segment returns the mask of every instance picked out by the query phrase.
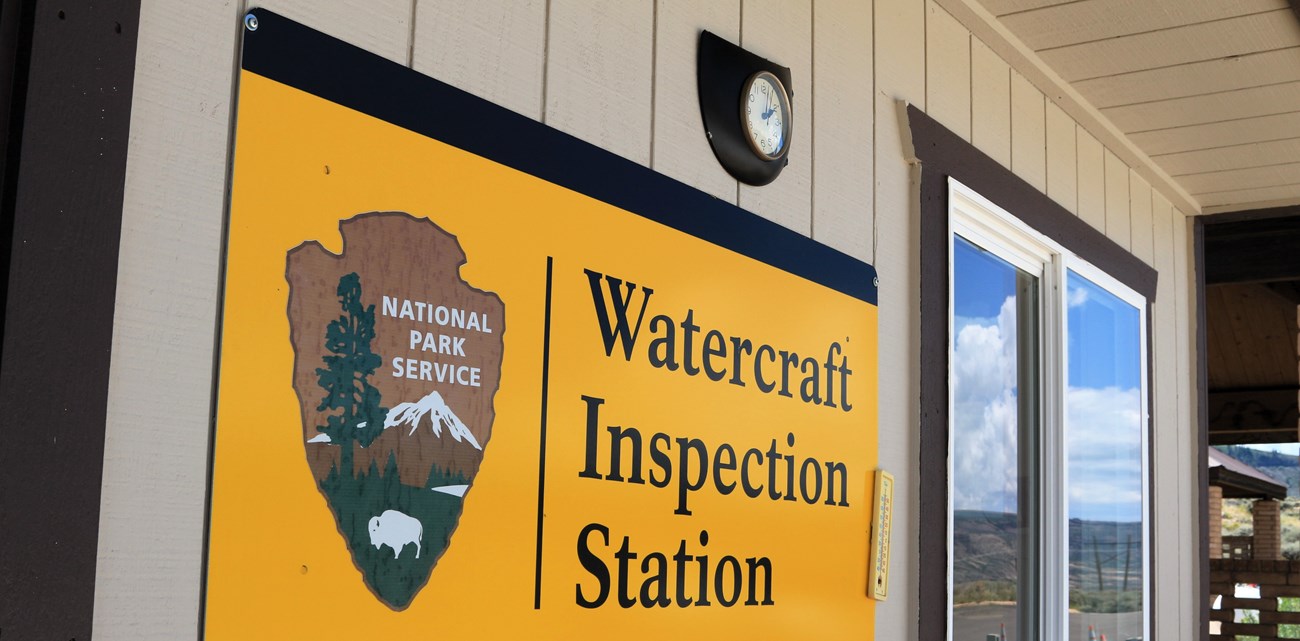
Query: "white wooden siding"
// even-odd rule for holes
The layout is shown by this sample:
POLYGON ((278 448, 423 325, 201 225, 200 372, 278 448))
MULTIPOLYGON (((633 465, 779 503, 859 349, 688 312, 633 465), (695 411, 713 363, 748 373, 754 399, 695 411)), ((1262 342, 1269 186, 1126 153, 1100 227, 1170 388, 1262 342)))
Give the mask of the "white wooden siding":
POLYGON ((1213 59, 1170 67, 1162 67, 1086 80, 1074 83, 1075 88, 1088 97, 1092 104, 1099 109, 1185 97, 1194 95, 1224 92, 1286 81, 1300 80, 1300 46, 1266 51, 1213 59))
POLYGON ((1007 168, 1011 168, 1011 120, 1010 97, 1010 66, 978 38, 971 38, 972 141, 975 146, 1007 168))
POLYGON ((1041 51, 1040 56, 1067 81, 1082 80, 1160 67, 1164 67, 1253 52, 1273 50, 1292 46, 1300 27, 1285 8, 1270 12, 1253 14, 1227 20, 1201 23, 1041 51), (1285 16, 1286 20, 1275 19, 1285 16))
POLYGON ((916 294, 919 290, 918 211, 918 169, 908 163, 902 138, 908 124, 900 107, 903 101, 925 110, 926 5, 916 0, 874 0, 875 159, 875 204, 874 264, 879 275, 879 336, 892 338, 878 341, 879 371, 892 373, 878 378, 878 425, 893 425, 893 436, 878 439, 879 465, 895 474, 895 505, 908 505, 906 510, 895 513, 895 525, 912 534, 893 537, 890 585, 891 602, 897 594, 897 604, 877 608, 875 634, 878 639, 915 639, 918 602, 915 579, 920 564, 915 552, 920 514, 915 508, 919 500, 919 368, 911 365, 917 361, 919 326, 916 294))
POLYGON ((1028 11, 1041 8, 1070 2, 1071 0, 985 0, 984 4, 990 11, 999 16, 1017 12, 1028 11))
POLYGON ((1107 149, 1105 156, 1105 230, 1108 237, 1126 249, 1131 249, 1130 238, 1131 238, 1130 217, 1129 168, 1107 149))
POLYGON ((1300 184, 1300 163, 1290 163, 1256 168, 1227 170, 1183 176, 1182 180, 1190 192, 1197 195, 1245 189, 1261 188, 1282 184, 1300 184))
POLYGON ((812 128, 814 106, 810 89, 814 82, 812 63, 812 27, 811 0, 765 1, 744 2, 740 44, 758 55, 777 61, 790 68, 792 77, 793 128, 791 148, 787 156, 788 164, 777 181, 768 186, 758 187, 741 184, 738 202, 740 206, 805 235, 810 235, 812 227, 812 172, 814 135, 812 128))
POLYGON ((414 38, 412 46, 412 68, 536 120, 540 120, 542 111, 543 69, 545 58, 546 5, 544 0, 478 0, 470 3, 453 0, 421 0, 416 8, 414 38))
POLYGON ((244 6, 250 9, 256 7, 265 8, 318 30, 322 30, 340 39, 399 63, 409 64, 412 28, 411 19, 415 0, 369 0, 364 3, 355 3, 338 0, 243 0, 244 6))
POLYGON ((1012 170, 1022 178, 1041 191, 1046 191, 1046 124, 1045 99, 1042 93, 1023 76, 1013 70, 1011 76, 1011 120, 1012 170))
POLYGON ((1270 85, 1214 94, 1206 94, 1104 109, 1101 112, 1123 131, 1134 132, 1177 128, 1241 118, 1250 118, 1300 110, 1300 81, 1270 85))
POLYGON ((1300 137, 1265 142, 1242 144, 1208 150, 1199 150, 1166 155, 1155 158, 1170 174, 1179 177, 1198 174, 1238 170, 1243 168, 1264 167, 1285 164, 1289 159, 1300 158, 1300 137))
POLYGON ((813 117, 813 238, 866 262, 873 261, 874 194, 873 171, 874 109, 869 108, 874 102, 872 79, 872 20, 870 3, 831 1, 813 2, 813 30, 816 46, 813 51, 813 66, 816 76, 812 89, 813 117))
POLYGON ((1185 555, 1171 552, 1175 546, 1156 542, 1179 541, 1181 529, 1187 529, 1187 518, 1183 513, 1187 498, 1182 481, 1180 458, 1182 452, 1180 441, 1189 437, 1182 434, 1189 431, 1180 407, 1176 377, 1161 374, 1175 371, 1178 366, 1178 323, 1175 295, 1176 283, 1172 275, 1175 265, 1176 248, 1173 232, 1175 222, 1169 202, 1158 196, 1153 198, 1154 266, 1160 273, 1152 320, 1151 349, 1155 367, 1150 387, 1154 394, 1154 427, 1151 445, 1154 486, 1149 500, 1156 520, 1153 543, 1150 547, 1155 575, 1161 579, 1157 583, 1155 610, 1160 638, 1193 639, 1197 635, 1180 633, 1179 628, 1188 625, 1180 621, 1182 611, 1177 599, 1166 598, 1167 586, 1187 585, 1189 579, 1183 566, 1185 555))
MULTIPOLYGON (((1242 209, 1300 202, 1287 188, 1296 182, 1265 170, 1249 171, 1251 187, 1235 187, 1231 196, 1199 197, 1207 193, 1186 176, 1200 171, 1173 170, 1160 155, 1196 151, 1214 158, 1219 170, 1234 169, 1249 170, 1300 161, 1300 156, 1287 145, 1269 146, 1260 157, 1215 153, 1221 147, 1296 138, 1300 111, 1300 26, 1287 0, 1190 1, 1186 0, 1074 0, 1048 6, 1000 7, 986 28, 1004 32, 1030 58, 1029 67, 1041 64, 1051 70, 1034 79, 1042 90, 1062 79, 1071 83, 1064 93, 1076 92, 1091 107, 1065 110, 1078 118, 1090 119, 1095 112, 1107 121, 1087 123, 1094 135, 1153 184, 1175 183, 1174 191, 1186 192, 1173 203, 1182 209, 1231 206, 1242 209), (1131 145, 1146 157, 1128 153, 1131 145)), ((951 6, 980 0, 935 0, 951 6)))
POLYGON ((1222 191, 1203 194, 1197 197, 1207 209, 1207 213, 1260 206, 1266 206, 1270 203, 1274 203, 1278 206, 1300 199, 1300 184, 1288 184, 1262 188, 1222 191))
POLYGON ((718 163, 706 138, 700 116, 695 52, 700 32, 705 29, 730 42, 738 42, 740 34, 740 0, 662 0, 656 4, 656 25, 652 154, 650 166, 657 171, 734 204, 738 194, 738 182, 718 163))
POLYGON ((124 197, 105 435, 93 629, 96 639, 157 640, 196 638, 199 621, 216 318, 226 187, 227 151, 232 113, 232 76, 242 8, 211 3, 188 3, 162 9, 146 3, 141 13, 124 197))
POLYGON ((591 142, 641 164, 648 165, 651 138, 653 7, 650 3, 613 0, 551 0, 548 24, 544 123, 591 142))
POLYGON ((1131 244, 1131 252, 1149 265, 1154 266, 1154 254, 1153 239, 1155 235, 1153 227, 1154 223, 1152 216, 1152 188, 1140 175, 1130 169, 1129 174, 1129 189, 1131 244))
MULTIPOLYGON (((1110 134, 1078 125, 1054 88, 1044 96, 1043 74, 1010 66, 987 29, 971 34, 968 15, 928 0, 658 0, 654 2, 547 0, 380 0, 362 5, 341 0, 275 0, 262 5, 544 122, 875 264, 880 276, 880 464, 896 474, 896 517, 891 597, 877 608, 875 639, 915 638, 919 469, 918 168, 906 158, 904 102, 924 110, 1160 271, 1152 350, 1155 417, 1153 518, 1159 540, 1180 543, 1152 546, 1158 591, 1153 606, 1162 638, 1193 638, 1196 615, 1195 469, 1189 311, 1190 258, 1182 214, 1168 204, 1185 196, 1156 189, 1122 161, 1136 157, 1110 134), (796 117, 791 164, 773 186, 741 187, 717 165, 703 137, 695 89, 694 44, 700 29, 707 29, 793 69, 796 117)), ((232 87, 242 3, 177 5, 145 1, 142 18, 125 202, 108 418, 95 629, 97 639, 194 639, 198 624, 211 381, 232 87)), ((1284 138, 1300 139, 1300 116, 1265 116, 1276 139, 1240 140, 1230 122, 1140 134, 1173 167, 1208 176, 1220 169, 1187 139, 1249 146, 1226 153, 1286 153, 1284 138)), ((1037 10, 1082 11, 1061 0, 987 0, 989 10, 1001 15, 1037 10)), ((1232 200, 1233 192, 1215 192, 1209 200, 1232 200)))
POLYGON ((1054 102, 1046 101, 1046 176, 1047 186, 1046 193, 1068 210, 1077 214, 1078 208, 1078 181, 1076 137, 1076 123, 1061 109, 1054 102))
POLYGON ((1078 191, 1078 215, 1095 228, 1105 231, 1105 149, 1093 136, 1081 128, 1076 128, 1076 136, 1078 191))
POLYGON ((1159 161, 1160 155, 1195 150, 1212 150, 1228 146, 1300 137, 1300 111, 1261 117, 1132 134, 1131 139, 1146 149, 1159 161))
POLYGON ((970 33, 949 13, 935 4, 933 0, 928 0, 926 30, 926 98, 927 114, 966 140, 971 140, 971 86, 970 33))
POLYGON ((1287 9, 1286 0, 1234 0, 1230 2, 1190 2, 1186 0, 1146 0, 1136 3, 1131 0, 1095 0, 1088 2, 1072 2, 1001 17, 1002 22, 1018 34, 1027 45, 1036 50, 1050 49, 1167 29, 1172 15, 1182 24, 1203 23, 1273 10, 1287 9), (1123 21, 1114 20, 1116 15, 1123 15, 1123 21))

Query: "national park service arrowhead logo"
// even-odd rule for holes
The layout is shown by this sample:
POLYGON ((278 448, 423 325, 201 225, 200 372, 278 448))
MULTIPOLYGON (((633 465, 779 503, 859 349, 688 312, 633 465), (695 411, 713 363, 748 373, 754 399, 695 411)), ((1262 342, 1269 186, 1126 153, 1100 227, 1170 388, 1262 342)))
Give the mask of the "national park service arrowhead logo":
POLYGON ((461 279, 458 271, 467 259, 456 238, 429 221, 398 212, 373 212, 342 221, 343 252, 335 256, 313 240, 288 251, 286 276, 290 287, 288 309, 295 360, 293 383, 301 407, 303 440, 309 469, 368 588, 391 609, 404 610, 427 581, 448 546, 490 440, 503 351, 504 304, 496 294, 476 289, 461 279))

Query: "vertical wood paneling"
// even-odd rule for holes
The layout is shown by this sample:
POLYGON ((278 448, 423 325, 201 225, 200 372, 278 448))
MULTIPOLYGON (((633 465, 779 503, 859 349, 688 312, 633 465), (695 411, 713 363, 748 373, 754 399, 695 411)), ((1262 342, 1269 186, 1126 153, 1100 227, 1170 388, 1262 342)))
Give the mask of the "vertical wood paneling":
POLYGON ((1081 218, 1098 230, 1105 231, 1105 187, 1104 150, 1099 141, 1082 128, 1076 127, 1077 170, 1078 214, 1081 218))
POLYGON ((94 639, 110 641, 162 641, 195 638, 199 625, 215 331, 226 184, 227 150, 232 104, 231 88, 241 6, 202 2, 161 4, 146 2, 141 9, 123 211, 106 426, 94 616, 94 639))
POLYGON ((546 5, 544 0, 480 0, 470 3, 453 0, 420 0, 416 11, 412 61, 414 69, 536 120, 541 118, 545 49, 546 5))
POLYGON ((877 609, 875 639, 916 639, 918 600, 915 578, 920 568, 915 545, 919 535, 919 367, 913 366, 919 352, 919 322, 916 297, 919 290, 919 204, 915 172, 904 155, 903 132, 907 125, 898 108, 899 99, 925 109, 925 4, 911 0, 876 0, 874 9, 875 129, 875 265, 880 276, 879 301, 879 370, 895 373, 879 377, 878 421, 893 437, 879 439, 880 463, 895 474, 896 519, 891 576, 891 600, 877 609))
POLYGON ((1047 194, 1069 211, 1077 214, 1078 210, 1075 121, 1053 102, 1046 101, 1047 194))
POLYGON ((643 165, 649 165, 651 135, 653 4, 648 2, 624 2, 617 0, 551 0, 547 50, 544 120, 547 124, 643 165))
POLYGON ((1130 247, 1129 179, 1129 167, 1110 151, 1106 150, 1104 160, 1105 184, 1105 229, 1107 236, 1126 249, 1130 247))
POLYGON ((1011 117, 1012 169, 1016 174, 1041 191, 1046 191, 1046 141, 1044 95, 1023 76, 1013 70, 1011 74, 1011 117))
POLYGON ((260 7, 269 9, 286 17, 404 65, 408 64, 411 44, 411 22, 413 0, 371 0, 361 3, 344 0, 244 0, 248 8, 260 7))
POLYGON ((661 0, 657 3, 654 80, 653 138, 651 168, 734 204, 737 198, 737 182, 717 161, 705 136, 701 119, 698 92, 696 51, 700 31, 707 30, 731 42, 738 42, 740 37, 740 0, 661 0))
POLYGON ((972 142, 975 146, 1007 168, 1011 168, 1011 119, 1010 96, 1010 66, 978 38, 972 37, 971 42, 972 142))
POLYGON ((1154 266, 1154 250, 1153 243, 1155 235, 1153 228, 1152 207, 1152 190, 1148 182, 1130 168, 1129 177, 1131 247, 1132 252, 1148 264, 1154 266))
POLYGON ((871 262, 874 218, 872 182, 874 119, 865 107, 873 104, 872 78, 871 7, 868 3, 813 0, 813 27, 815 43, 813 66, 816 82, 813 88, 813 128, 815 153, 813 179, 813 238, 859 259, 871 262))
POLYGON ((787 157, 789 163, 775 182, 758 188, 741 183, 738 202, 741 207, 807 236, 812 233, 812 186, 814 133, 812 127, 814 72, 812 65, 812 13, 811 0, 790 0, 779 2, 751 0, 743 3, 741 43, 747 50, 791 68, 794 118, 791 150, 787 157))
POLYGON ((1149 499, 1155 526, 1154 540, 1151 546, 1153 572, 1159 578, 1152 610, 1162 638, 1187 638, 1178 633, 1179 606, 1182 565, 1181 556, 1174 545, 1161 545, 1165 541, 1177 541, 1182 528, 1180 507, 1190 499, 1181 493, 1179 472, 1182 465, 1179 449, 1180 434, 1191 428, 1182 423, 1177 384, 1179 360, 1176 326, 1182 321, 1175 318, 1176 309, 1174 268, 1175 244, 1171 208, 1167 200, 1157 196, 1152 211, 1154 265, 1159 273, 1152 323, 1152 354, 1154 373, 1150 386, 1154 394, 1154 437, 1150 445, 1154 484, 1149 499))
POLYGON ((969 141, 971 137, 971 86, 970 33, 949 13, 935 4, 934 0, 928 0, 926 4, 927 11, 926 34, 926 102, 928 114, 954 132, 969 141))

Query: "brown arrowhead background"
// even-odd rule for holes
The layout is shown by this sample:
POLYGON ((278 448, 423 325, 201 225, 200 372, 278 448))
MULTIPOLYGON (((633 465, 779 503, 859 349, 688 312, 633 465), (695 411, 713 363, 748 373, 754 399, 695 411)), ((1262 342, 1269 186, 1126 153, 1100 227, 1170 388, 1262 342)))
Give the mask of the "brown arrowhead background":
MULTIPOLYGON (((494 418, 493 399, 499 385, 505 327, 503 302, 496 294, 476 289, 460 278, 459 268, 467 259, 456 238, 430 221, 401 212, 371 212, 341 222, 342 254, 332 254, 315 241, 308 241, 288 252, 286 277, 290 286, 288 313, 295 358, 293 385, 299 400, 302 418, 301 432, 309 466, 319 488, 341 461, 341 447, 331 443, 309 443, 331 412, 317 409, 325 393, 318 383, 317 368, 324 367, 326 326, 341 315, 337 289, 344 274, 359 274, 362 304, 374 307, 375 336, 370 348, 382 361, 368 380, 382 394, 381 406, 390 409, 404 402, 417 402, 435 390, 472 433, 483 450, 453 439, 445 427, 438 437, 426 416, 412 435, 409 424, 386 429, 367 447, 354 447, 354 464, 349 476, 363 478, 368 470, 384 471, 392 456, 402 485, 430 492, 426 484, 435 465, 472 483, 491 438, 494 418), (490 333, 385 316, 381 299, 384 295, 485 314, 490 333), (394 356, 480 368, 480 387, 394 377, 394 356), (410 348, 410 330, 464 337, 464 356, 440 354, 410 348)), ((377 596, 394 609, 403 609, 429 576, 393 577, 412 568, 377 567, 377 561, 358 557, 371 549, 365 533, 356 531, 356 523, 372 516, 338 504, 322 489, 356 564, 377 596), (384 582, 402 581, 404 590, 384 589, 384 582)), ((428 572, 443 550, 429 549, 428 572)), ((459 518, 459 502, 446 535, 448 540, 459 518)), ((414 547, 402 552, 413 558, 414 547)))

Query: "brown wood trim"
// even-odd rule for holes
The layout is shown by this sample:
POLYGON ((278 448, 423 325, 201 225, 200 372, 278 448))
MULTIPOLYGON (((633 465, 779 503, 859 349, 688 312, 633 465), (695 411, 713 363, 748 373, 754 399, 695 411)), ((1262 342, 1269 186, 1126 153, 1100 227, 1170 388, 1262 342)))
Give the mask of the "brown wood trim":
MULTIPOLYGON (((8 187, 15 178, 16 158, 21 145, 10 143, 11 139, 17 141, 21 138, 11 133, 21 130, 22 109, 13 107, 25 97, 26 73, 30 48, 30 12, 26 2, 0 2, 0 302, 7 298, 13 227, 12 191, 8 187)), ((4 314, 0 312, 0 337, 4 330, 4 314)), ((0 342, 0 357, 3 353, 3 346, 0 342)))
MULTIPOLYGON (((923 166, 920 194, 920 396, 919 519, 920 523, 918 580, 919 606, 918 638, 922 641, 944 641, 947 637, 947 574, 949 554, 947 544, 949 407, 948 402, 948 292, 950 288, 948 262, 947 182, 923 166)), ((919 124, 909 106, 909 118, 914 137, 919 124)), ((922 126, 939 127, 927 118, 918 122, 922 126)))
MULTIPOLYGON (((920 519, 918 592, 919 596, 918 638, 922 641, 944 641, 947 637, 947 512, 949 415, 948 348, 948 176, 956 179, 1145 297, 1149 304, 1155 301, 1158 272, 918 109, 909 104, 907 112, 914 157, 921 162, 920 207, 920 456, 919 511, 920 519)), ((1148 570, 1149 587, 1154 591, 1154 578, 1148 570)), ((1147 342, 1150 346, 1151 324, 1147 322, 1147 342)), ((1153 639, 1156 624, 1152 616, 1153 639)))
POLYGON ((16 59, 11 126, 8 132, 3 206, 12 226, 12 247, 5 295, 3 349, 0 358, 0 498, 0 638, 90 640, 93 615, 101 484, 115 293, 140 0, 23 1, 22 48, 16 59))
POLYGON ((1209 599, 1210 591, 1208 493, 1208 387, 1206 318, 1204 228, 1207 217, 1197 217, 1193 224, 1193 258, 1195 290, 1195 308, 1194 312, 1196 352, 1196 394, 1197 398, 1196 451, 1198 489, 1198 533, 1199 597, 1196 603, 1200 640, 1209 641, 1209 599))
MULTIPOLYGON (((1029 226, 1051 238, 1082 259, 1103 270, 1150 301, 1155 301, 1157 274, 1156 270, 1072 213, 915 107, 908 105, 908 110, 915 156, 920 159, 923 169, 923 183, 926 176, 952 177, 974 189, 984 197, 1007 210, 1029 226)), ((946 194, 943 199, 946 230, 946 194)), ((927 212, 922 209, 923 224, 927 212)))

